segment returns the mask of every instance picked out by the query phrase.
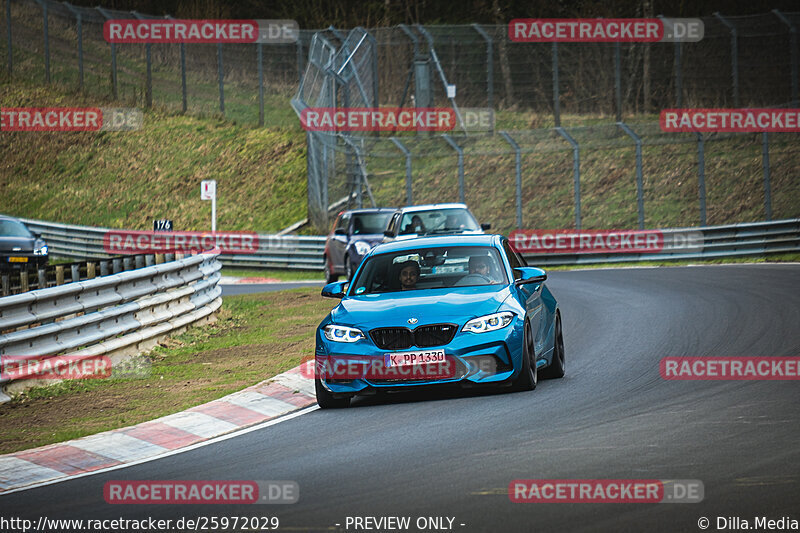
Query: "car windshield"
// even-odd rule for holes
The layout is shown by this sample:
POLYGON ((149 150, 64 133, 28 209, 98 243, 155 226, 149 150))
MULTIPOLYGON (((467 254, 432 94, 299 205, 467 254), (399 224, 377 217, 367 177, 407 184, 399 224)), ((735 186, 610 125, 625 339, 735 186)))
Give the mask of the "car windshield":
POLYGON ((400 229, 400 234, 414 234, 437 233, 468 231, 476 231, 480 229, 477 223, 469 212, 469 211, 463 208, 447 208, 422 211, 416 211, 405 213, 401 222, 400 229))
POLYGON ((0 220, 0 236, 9 237, 24 237, 28 238, 32 237, 31 233, 27 229, 22 223, 14 220, 0 220))
POLYGON ((456 246, 452 247, 411 249, 375 255, 367 260, 353 284, 350 295, 359 295, 409 290, 422 290, 455 287, 494 285, 507 284, 507 278, 500 255, 496 249, 488 246, 456 246))
POLYGON ((389 212, 371 213, 357 213, 353 214, 353 235, 364 234, 381 234, 387 227, 388 220, 392 214, 390 210, 389 212))

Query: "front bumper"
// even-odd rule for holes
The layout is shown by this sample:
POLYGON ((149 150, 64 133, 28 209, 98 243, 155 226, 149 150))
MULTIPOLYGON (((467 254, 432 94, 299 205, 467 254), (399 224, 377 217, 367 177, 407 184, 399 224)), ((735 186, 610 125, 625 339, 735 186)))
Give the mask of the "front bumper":
MULTIPOLYGON (((482 333, 471 333, 460 331, 463 324, 459 324, 459 330, 448 345, 425 348, 432 350, 443 349, 447 358, 455 362, 455 376, 435 379, 425 379, 413 375, 402 379, 380 379, 372 378, 350 379, 331 379, 323 375, 320 380, 324 388, 337 395, 353 395, 373 390, 394 390, 435 385, 458 384, 466 387, 470 386, 500 384, 517 376, 522 365, 523 321, 517 317, 506 327, 497 331, 482 333)), ((338 364, 371 365, 382 365, 386 354, 421 350, 416 348, 400 350, 382 350, 373 343, 365 330, 366 338, 353 343, 332 342, 325 338, 318 328, 315 355, 317 368, 329 368, 338 364)))
POLYGON ((31 270, 41 268, 47 266, 48 262, 48 255, 43 255, 33 254, 29 252, 3 252, 0 256, 0 269, 5 270, 31 270))

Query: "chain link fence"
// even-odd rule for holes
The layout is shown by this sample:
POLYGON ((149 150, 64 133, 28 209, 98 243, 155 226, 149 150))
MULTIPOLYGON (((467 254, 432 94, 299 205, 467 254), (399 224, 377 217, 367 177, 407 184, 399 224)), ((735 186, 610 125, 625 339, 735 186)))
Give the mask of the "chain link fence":
POLYGON ((496 111, 496 130, 490 134, 451 135, 413 134, 350 136, 308 132, 309 216, 318 231, 327 231, 328 206, 345 197, 350 205, 390 205, 465 200, 482 221, 503 232, 518 227, 628 228, 718 224, 800 216, 800 185, 796 177, 800 162, 800 145, 796 134, 722 134, 716 135, 666 134, 646 115, 668 107, 798 107, 798 29, 800 13, 773 12, 742 17, 706 16, 704 40, 696 43, 518 43, 507 40, 507 25, 407 26, 361 30, 301 30, 294 44, 108 44, 103 37, 103 22, 113 18, 149 18, 146 14, 76 7, 52 0, 1 0, 0 49, 7 76, 80 89, 89 97, 201 116, 222 116, 241 124, 299 128, 296 113, 304 106, 415 106, 415 61, 431 63, 430 106, 489 107, 496 111), (445 86, 455 85, 456 98, 449 98, 445 86), (329 68, 342 79, 327 77, 329 68))

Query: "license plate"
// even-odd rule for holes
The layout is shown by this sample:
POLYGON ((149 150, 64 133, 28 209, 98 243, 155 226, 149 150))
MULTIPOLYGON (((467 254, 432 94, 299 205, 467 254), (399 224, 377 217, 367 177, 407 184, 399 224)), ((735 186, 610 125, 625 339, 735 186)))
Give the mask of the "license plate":
POLYGON ((385 365, 388 367, 411 366, 421 365, 444 362, 446 358, 444 349, 438 350, 425 350, 412 352, 392 353, 385 354, 385 365))
POLYGON ((9 262, 16 263, 26 263, 28 262, 28 258, 26 257, 9 257, 9 262))

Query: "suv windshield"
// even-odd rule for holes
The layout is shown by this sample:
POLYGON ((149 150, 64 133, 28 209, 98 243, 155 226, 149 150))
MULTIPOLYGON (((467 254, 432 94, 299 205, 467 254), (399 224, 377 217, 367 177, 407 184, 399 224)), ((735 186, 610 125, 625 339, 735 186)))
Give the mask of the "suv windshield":
POLYGON ((495 248, 484 246, 455 246, 451 247, 414 249, 376 255, 367 260, 353 284, 350 295, 358 295, 410 290, 436 289, 440 288, 507 284, 507 278, 500 256, 495 248))
POLYGON ((386 228, 389 219, 393 212, 389 211, 390 212, 372 213, 353 213, 353 235, 364 234, 381 234, 386 228))
POLYGON ((462 208, 452 208, 448 209, 439 209, 424 211, 414 211, 405 213, 400 225, 400 235, 409 234, 424 234, 469 231, 479 231, 480 227, 468 211, 462 208))

